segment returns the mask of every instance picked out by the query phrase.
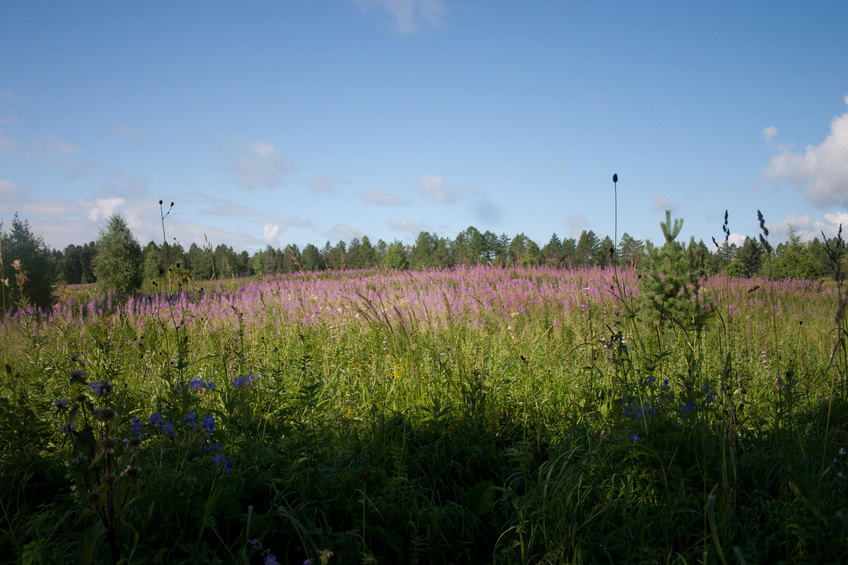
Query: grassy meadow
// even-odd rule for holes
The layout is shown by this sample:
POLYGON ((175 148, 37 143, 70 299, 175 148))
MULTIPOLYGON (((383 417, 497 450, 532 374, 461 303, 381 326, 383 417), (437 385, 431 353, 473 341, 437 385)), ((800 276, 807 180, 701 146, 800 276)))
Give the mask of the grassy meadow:
POLYGON ((0 394, 0 557, 10 563, 565 563, 843 563, 848 561, 848 420, 844 319, 840 313, 840 289, 832 282, 710 277, 682 306, 648 301, 644 275, 631 270, 469 267, 415 272, 351 271, 233 280, 210 286, 172 286, 158 294, 132 297, 65 295, 49 314, 22 309, 2 321, 0 394))

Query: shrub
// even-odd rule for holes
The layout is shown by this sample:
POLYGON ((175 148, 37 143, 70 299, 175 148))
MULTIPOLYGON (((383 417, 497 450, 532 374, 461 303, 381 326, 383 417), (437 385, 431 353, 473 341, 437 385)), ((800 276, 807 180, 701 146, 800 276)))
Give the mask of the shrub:
POLYGON ((0 277, 2 281, 3 301, 0 305, 3 311, 25 304, 29 304, 42 308, 50 307, 52 299, 52 291, 55 278, 50 252, 41 237, 33 235, 27 221, 19 219, 16 214, 9 233, 0 232, 0 277))

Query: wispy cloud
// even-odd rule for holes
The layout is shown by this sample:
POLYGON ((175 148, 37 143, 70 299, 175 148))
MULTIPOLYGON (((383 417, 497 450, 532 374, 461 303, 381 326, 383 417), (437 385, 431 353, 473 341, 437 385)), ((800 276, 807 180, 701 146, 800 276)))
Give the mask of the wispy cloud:
POLYGON ((59 137, 50 135, 42 135, 35 137, 32 141, 32 145, 35 149, 35 155, 39 156, 43 156, 59 154, 69 154, 77 152, 78 148, 68 143, 59 137))
POLYGON ((287 161, 278 148, 268 142, 253 142, 246 144, 249 152, 231 159, 229 169, 233 181, 237 186, 247 189, 263 188, 268 189, 281 185, 285 176, 295 170, 294 165, 287 161))
POLYGON ((558 173, 564 172, 568 166, 568 159, 564 158, 558 158, 552 165, 553 170, 558 173))
POLYGON ((587 226, 588 222, 584 214, 580 213, 571 213, 568 218, 568 222, 570 237, 575 238, 579 237, 581 233, 585 228, 587 226))
MULTIPOLYGON (((791 146, 783 147, 781 153, 772 157, 762 172, 764 176, 771 179, 788 181, 802 191, 807 201, 821 208, 836 206, 848 207, 848 111, 830 121, 830 134, 818 145, 808 145, 803 154, 793 152, 791 146)), ((844 99, 848 105, 848 95, 844 99)))
POLYGON ((766 141, 771 141, 776 135, 777 137, 778 132, 777 128, 773 126, 768 126, 762 129, 762 135, 766 141))
POLYGON ((420 192, 429 198, 439 203, 452 203, 456 201, 460 190, 443 179, 435 176, 420 176, 415 183, 420 192))
POLYGON ((669 210, 674 211, 675 207, 670 205, 668 198, 660 196, 654 196, 652 200, 651 211, 654 212, 664 212, 665 210, 669 210))
POLYGON ((99 171, 99 166, 93 162, 86 162, 73 167, 67 175, 65 179, 69 182, 75 182, 75 181, 99 171))
POLYGON ((261 215, 259 211, 232 200, 219 198, 199 193, 190 193, 190 198, 197 203, 199 214, 216 216, 224 218, 233 217, 253 217, 261 215))
POLYGON ((416 235, 423 231, 426 231, 426 224, 411 221, 407 219, 401 219, 399 220, 389 220, 387 223, 388 227, 394 230, 407 233, 412 235, 416 235))
POLYGON ((8 180, 0 178, 0 200, 2 200, 8 204, 18 200, 28 192, 25 189, 8 180))
POLYGON ((337 184, 337 181, 320 175, 311 176, 309 183, 313 193, 329 193, 333 192, 337 184))
POLYGON ((4 133, 3 130, 0 130, 0 152, 10 152, 16 147, 18 143, 16 139, 9 136, 4 133))
POLYGON ((121 124, 118 129, 119 134, 126 138, 132 142, 137 145, 142 145, 144 140, 143 135, 137 130, 125 124, 121 124))
POLYGON ((339 237, 349 241, 355 238, 361 238, 366 234, 362 231, 346 224, 336 224, 331 230, 335 237, 339 237))
POLYGON ((382 206, 395 206, 403 204, 403 202, 396 195, 382 191, 382 190, 374 188, 367 188, 362 191, 361 196, 363 200, 367 203, 382 206))
POLYGON ((442 0, 354 0, 364 12, 375 11, 381 13, 388 18, 390 26, 394 32, 400 35, 408 35, 416 32, 423 26, 431 27, 440 24, 447 11, 446 3, 442 0))

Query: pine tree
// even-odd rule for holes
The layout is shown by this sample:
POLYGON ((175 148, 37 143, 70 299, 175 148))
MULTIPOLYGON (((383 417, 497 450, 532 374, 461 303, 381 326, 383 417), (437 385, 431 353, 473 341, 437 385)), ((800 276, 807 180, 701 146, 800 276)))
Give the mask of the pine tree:
POLYGON ((642 314, 648 322, 663 326, 674 325, 686 331, 699 329, 703 324, 707 312, 702 301, 699 297, 701 279, 699 271, 690 269, 690 260, 686 248, 676 240, 682 229, 684 219, 678 218, 672 220, 670 211, 666 211, 666 221, 659 223, 666 243, 661 247, 649 246, 646 258, 646 268, 641 280, 642 314))

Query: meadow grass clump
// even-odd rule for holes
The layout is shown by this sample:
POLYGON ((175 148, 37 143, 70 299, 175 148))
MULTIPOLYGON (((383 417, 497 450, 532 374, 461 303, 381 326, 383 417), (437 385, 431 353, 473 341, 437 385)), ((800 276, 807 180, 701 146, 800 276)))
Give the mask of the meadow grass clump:
POLYGON ((355 272, 287 275, 113 301, 57 305, 49 316, 23 310, 4 318, 0 396, 0 555, 28 562, 185 562, 298 563, 779 562, 840 562, 848 558, 848 415, 834 314, 844 301, 842 288, 825 282, 700 278, 692 301, 663 306, 665 290, 631 270, 471 267, 415 273, 355 272))

